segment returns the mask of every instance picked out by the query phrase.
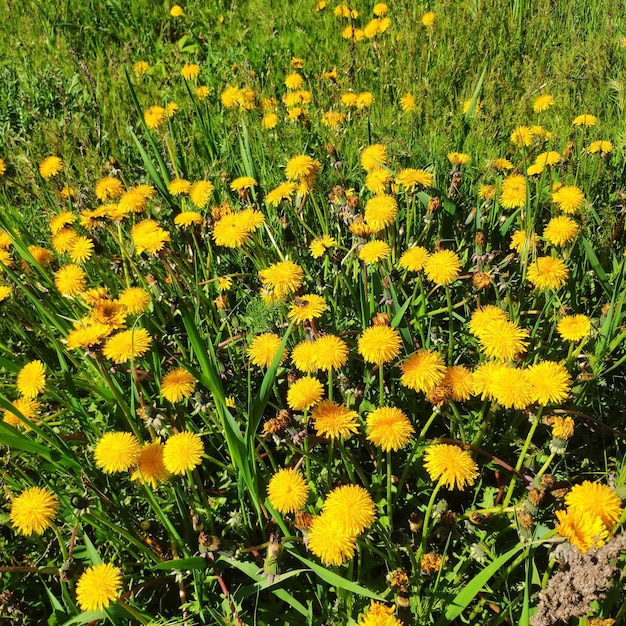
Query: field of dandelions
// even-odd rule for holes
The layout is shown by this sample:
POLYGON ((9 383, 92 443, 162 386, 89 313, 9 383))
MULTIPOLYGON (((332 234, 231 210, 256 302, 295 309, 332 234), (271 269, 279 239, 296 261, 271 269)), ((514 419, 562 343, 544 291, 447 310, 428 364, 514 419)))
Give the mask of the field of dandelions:
POLYGON ((0 624, 277 624, 610 626, 626 619, 625 457, 626 293, 625 182, 626 27, 617 2, 480 1, 386 2, 222 3, 27 2, 0 8, 6 29, 0 73, 0 476, 0 624))

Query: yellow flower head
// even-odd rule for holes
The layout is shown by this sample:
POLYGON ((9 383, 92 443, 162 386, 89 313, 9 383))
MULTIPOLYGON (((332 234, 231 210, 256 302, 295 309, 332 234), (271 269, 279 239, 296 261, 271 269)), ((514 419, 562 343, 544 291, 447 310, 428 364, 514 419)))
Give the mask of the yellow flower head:
POLYGON ((512 360, 519 354, 524 354, 527 349, 529 332, 515 324, 505 319, 495 319, 482 325, 476 335, 483 351, 487 357, 505 360, 512 360))
POLYGON ((569 214, 577 212, 584 202, 584 195, 581 189, 575 186, 562 186, 556 191, 551 196, 553 202, 565 213, 569 214))
MULTIPOLYGON (((264 333, 255 337, 248 348, 247 351, 251 361, 255 366, 268 368, 278 353, 282 340, 280 337, 272 333, 264 333)), ((284 351, 280 358, 280 362, 284 361, 287 355, 284 351)))
POLYGON ((399 266, 406 270, 415 272, 423 270, 428 259, 429 254, 427 250, 420 246, 415 246, 405 251, 401 256, 399 260, 399 266))
POLYGON ((539 257, 533 262, 528 265, 527 278, 538 290, 549 289, 558 289, 564 285, 568 277, 569 273, 568 269, 564 262, 560 259, 548 256, 539 257))
POLYGON ((170 15, 173 17, 177 17, 175 18, 182 16, 184 12, 181 6, 179 5, 174 5, 170 10, 170 15))
POLYGON ((392 250, 384 240, 373 240, 363 245, 357 256, 367 264, 374 263, 387 258, 392 250))
POLYGON ((141 481, 147 483, 154 489, 157 487, 157 483, 169 479, 170 473, 164 465, 164 447, 161 441, 159 440, 150 443, 144 444, 136 460, 137 468, 131 476, 131 480, 141 481))
POLYGON ((41 534, 51 525, 59 506, 58 500, 54 494, 45 488, 35 487, 31 487, 23 492, 13 500, 9 517, 11 522, 18 532, 24 535, 41 534))
POLYGON ((204 452, 204 446, 200 437, 195 433, 189 431, 185 431, 173 435, 167 439, 164 446, 163 453, 163 462, 167 470, 175 475, 183 475, 187 471, 192 470, 201 463, 202 456, 204 452))
POLYGON ((84 290, 86 283, 86 275, 83 269, 77 265, 69 264, 60 268, 55 274, 55 285, 62 295, 70 297, 78 295, 84 290))
POLYGON ((590 114, 583 114, 578 116, 573 120, 572 125, 576 127, 591 127, 597 125, 597 118, 590 114))
POLYGON ((147 62, 143 61, 138 61, 134 63, 133 67, 133 71, 137 76, 141 76, 145 74, 148 70, 149 69, 149 65, 147 62))
POLYGON ((574 420, 569 416, 564 418, 560 416, 555 416, 552 428, 552 434, 554 438, 565 440, 570 439, 574 433, 574 420))
POLYGON ((431 188, 434 184, 434 176, 433 174, 422 169, 407 168, 399 171, 395 180, 396 184, 411 192, 415 190, 419 186, 426 188, 431 188))
POLYGON ((63 168, 63 163, 61 159, 57 156, 47 156, 39 165, 39 171, 42 177, 46 180, 55 176, 61 172, 63 168))
POLYGON ((446 371, 446 367, 440 355, 432 350, 422 349, 413 354, 400 366, 403 373, 400 380, 401 384, 416 391, 428 392, 443 381, 446 371))
POLYGON ((512 174, 502 181, 502 187, 499 201, 502 206, 506 208, 516 208, 524 206, 526 204, 527 194, 527 187, 526 178, 520 174, 512 174))
POLYGON ((321 513, 336 519, 346 532, 352 535, 360 534, 370 527, 375 518, 375 505, 371 496, 367 490, 358 485, 343 485, 332 490, 324 502, 321 513))
POLYGON ((448 285, 458 278, 460 271, 460 259, 454 251, 444 249, 431 254, 427 259, 424 268, 425 273, 428 279, 439 285, 448 285))
POLYGON ((581 340, 589 335, 591 328, 591 320, 585 315, 574 315, 572 316, 565 316, 561 318, 557 324, 557 331, 561 337, 567 341, 576 342, 581 340))
POLYGON ((423 14, 421 21, 424 27, 432 27, 433 24, 436 16, 434 12, 427 12, 423 14))
POLYGON ((307 155, 297 155, 289 160, 285 168, 285 174, 288 180, 294 181, 298 180, 307 179, 315 176, 321 166, 320 162, 307 155))
POLYGON ((166 242, 170 242, 170 234, 159 225, 155 220, 145 219, 134 225, 131 229, 131 236, 137 255, 145 251, 151 254, 155 254, 164 248, 166 242))
POLYGON ((167 400, 174 403, 190 397, 194 390, 196 381, 194 377, 189 372, 183 368, 179 367, 166 373, 162 378, 160 388, 162 396, 167 400))
POLYGON ((594 154, 599 153, 603 155, 607 154, 613 151, 613 145, 610 141, 606 140, 595 140, 588 146, 587 150, 590 154, 594 154))
POLYGON ((462 153, 455 152, 451 152, 446 155, 448 159, 453 166, 460 166, 468 163, 471 159, 470 155, 462 153))
POLYGON ((214 189, 213 185, 210 181, 204 180, 199 180, 192 184, 189 190, 189 196, 194 205, 200 208, 204 208, 208 202, 214 189))
POLYGON ((46 378, 44 364, 39 360, 34 360, 22 367, 18 374, 16 383, 18 391, 25 399, 32 399, 42 393, 45 387, 45 382, 46 378))
POLYGON ((145 328, 135 328, 120 332, 114 335, 107 340, 103 348, 103 354, 106 358, 118 363, 123 363, 142 356, 148 351, 153 340, 145 328))
POLYGON ((575 507, 565 510, 555 512, 559 523, 556 528, 558 534, 567 539, 569 543, 577 547, 583 554, 593 547, 600 547, 605 543, 608 537, 608 533, 600 517, 596 515, 593 512, 575 507))
POLYGON ((549 108, 555 104, 554 98, 548 94, 543 94, 534 99, 533 106, 533 111, 537 113, 545 111, 549 108))
POLYGON ((176 178, 172 179, 168 186, 168 190, 171 195, 176 196, 188 194, 191 188, 191 183, 184 179, 176 178))
POLYGON ((530 366, 527 371, 528 379, 532 387, 533 399, 541 405, 556 404, 563 402, 567 397, 570 390, 571 380, 569 374, 563 365, 552 361, 542 361, 530 366))
POLYGON ((340 405, 330 400, 323 400, 317 403, 311 412, 311 417, 318 436, 334 439, 340 437, 347 438, 350 434, 358 432, 357 413, 349 409, 344 405, 340 405))
POLYGON ((96 197, 103 202, 107 202, 115 199, 121 196, 124 192, 124 188, 122 182, 118 179, 111 177, 106 177, 99 180, 96 185, 95 190, 96 197))
POLYGON ((518 126, 512 133, 510 138, 512 143, 518 147, 523 146, 527 147, 531 145, 533 138, 535 134, 531 128, 524 126, 518 126))
POLYGON ((366 362, 382 365, 395 359, 400 352, 401 342, 400 336, 397 330, 389 326, 377 325, 366 329, 359 338, 358 343, 358 352, 362 355, 366 362))
POLYGON ((599 517, 607 530, 612 531, 618 523, 623 512, 623 508, 619 497, 614 490, 604 484, 585 481, 582 483, 574 486, 566 496, 565 503, 569 509, 579 509, 593 514, 599 517))
POLYGON ((328 235, 323 235, 318 237, 311 241, 309 248, 314 259, 323 256, 327 248, 331 247, 336 245, 336 240, 332 237, 328 235))
POLYGON ((98 442, 94 450, 94 457, 96 465, 106 473, 124 472, 132 467, 135 463, 141 448, 139 442, 133 434, 126 432, 108 432, 103 435, 98 442))
POLYGON ((362 150, 361 155, 361 164, 364 169, 369 172, 375 169, 379 169, 381 165, 385 165, 387 160, 387 148, 382 144, 371 144, 362 150))
POLYGON ((386 452, 393 450, 396 451, 407 445, 411 440, 414 433, 414 429, 405 413, 399 409, 394 407, 381 407, 368 414, 366 425, 367 433, 367 439, 386 452))
POLYGON ((311 373, 315 372, 319 369, 315 362, 316 342, 306 340, 301 342, 293 349, 291 357, 294 366, 300 371, 306 373, 311 373))
POLYGON ((326 371, 333 369, 338 369, 346 364, 348 356, 348 348, 345 342, 339 337, 330 334, 319 337, 314 343, 313 355, 313 360, 318 369, 326 371))
POLYGON ((128 287, 122 291, 118 297, 118 302, 126 309, 129 314, 139 314, 144 312, 147 308, 150 301, 150 296, 142 287, 128 287))
POLYGON ((144 111, 144 118, 146 125, 150 128, 157 128, 165 121, 166 117, 166 109, 158 105, 153 105, 144 111))
POLYGON ((295 469, 288 468, 282 469, 272 476, 267 489, 269 502, 276 510, 283 514, 292 513, 302 509, 306 503, 308 496, 309 488, 303 476, 295 469))
POLYGON ((288 391, 287 398, 287 402, 289 407, 294 410, 301 411, 309 408, 321 400, 324 391, 324 387, 318 379, 308 376, 301 378, 291 385, 288 391))
POLYGON ((80 577, 76 586, 76 596, 77 602, 81 610, 86 611, 98 611, 106 608, 117 599, 120 590, 122 586, 122 576, 119 569, 109 563, 101 563, 86 569, 80 577))
POLYGON ((316 294, 307 294, 295 299, 289 312, 288 317, 297 323, 301 323, 319 318, 326 309, 326 302, 324 298, 316 294))
POLYGON ((200 66, 196 64, 185 64, 181 70, 181 75, 187 80, 192 80, 198 77, 200 73, 200 66))
POLYGON ((457 488, 462 491, 466 486, 472 486, 478 474, 478 467, 469 454, 457 446, 445 444, 430 445, 426 450, 424 456, 424 466, 433 481, 440 480, 443 485, 449 488, 457 488))
POLYGON ((308 535, 308 546, 312 553, 319 558, 326 565, 341 565, 345 562, 353 558, 356 546, 355 536, 342 527, 341 521, 330 515, 323 514, 313 519, 308 535))
POLYGON ((298 188, 298 184, 292 181, 288 181, 278 185, 278 186, 267 193, 265 197, 265 203, 269 206, 277 206, 282 202, 291 198, 298 188))
POLYGON ((444 378, 441 384, 450 387, 452 391, 451 397, 455 402, 465 401, 469 399, 473 393, 473 374, 464 366, 452 366, 447 368, 444 378))
POLYGON ((578 224, 573 220, 567 216, 558 216, 551 219, 544 230, 543 237, 555 246, 562 246, 572 241, 576 236, 578 232, 578 224))
POLYGON ((402 626, 403 622, 397 619, 393 615, 394 609, 372 600, 370 606, 359 617, 358 626, 402 626))
POLYGON ((297 291, 302 284, 304 277, 304 272, 300 266, 288 260, 274 264, 263 270, 259 271, 259 276, 264 287, 270 291, 275 299, 280 299, 291 293, 297 291))
POLYGON ((408 93, 400 99, 400 105, 403 112, 408 112, 412 111, 415 107, 415 98, 410 92, 406 92, 408 93))
MULTIPOLYGON (((394 221, 398 210, 397 203, 394 197, 386 194, 379 194, 367 201, 365 208, 365 221, 371 226, 375 232, 379 231, 392 224, 394 221)), ((369 176, 376 173, 383 170, 375 170, 368 175, 369 176)))

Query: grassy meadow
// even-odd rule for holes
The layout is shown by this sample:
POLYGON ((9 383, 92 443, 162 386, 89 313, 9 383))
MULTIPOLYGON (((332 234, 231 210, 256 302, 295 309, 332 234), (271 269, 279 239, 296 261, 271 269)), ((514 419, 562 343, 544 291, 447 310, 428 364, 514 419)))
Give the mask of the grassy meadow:
POLYGON ((246 625, 250 624, 608 626, 626 621, 625 455, 626 275, 626 22, 619 2, 493 0, 288 3, 266 0, 171 3, 9 0, 1 4, 0 146, 0 624, 246 625))

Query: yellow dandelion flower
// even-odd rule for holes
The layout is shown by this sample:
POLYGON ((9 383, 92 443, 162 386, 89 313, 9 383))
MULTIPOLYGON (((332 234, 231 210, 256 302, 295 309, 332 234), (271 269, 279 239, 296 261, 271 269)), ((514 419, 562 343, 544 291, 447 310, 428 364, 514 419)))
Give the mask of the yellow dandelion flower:
POLYGON ((86 283, 86 275, 83 269, 77 265, 69 264, 60 268, 55 274, 55 285, 62 295, 70 297, 78 295, 84 290, 86 283))
MULTIPOLYGON (((391 172, 385 169, 380 168, 380 169, 373 170, 367 174, 365 184, 367 189, 378 196, 383 196, 393 176, 391 172)), ((394 202, 395 204, 395 199, 392 198, 394 202)))
POLYGON ((143 61, 138 61, 134 63, 133 67, 133 71, 137 76, 141 76, 145 74, 149 68, 149 64, 147 62, 143 61))
POLYGON ((244 176, 236 178, 232 181, 230 185, 230 189, 234 191, 240 191, 252 189, 254 187, 258 185, 257 181, 253 178, 249 176, 244 176))
POLYGON ((473 373, 464 366, 452 366, 447 368, 443 379, 440 385, 449 386, 452 390, 452 399, 457 402, 466 401, 473 395, 473 373))
POLYGON ((318 368, 327 371, 340 368, 346 364, 348 356, 348 347, 342 339, 334 335, 329 335, 320 336, 314 343, 313 361, 318 368))
POLYGON ((613 145, 611 141, 605 140, 595 140, 588 146, 587 151, 592 154, 600 153, 601 154, 607 154, 613 151, 613 145))
POLYGON ((567 341, 573 342, 577 342, 588 336, 591 330, 591 319, 585 315, 574 315, 572 316, 565 316, 558 321, 557 326, 557 331, 561 337, 567 341))
POLYGON ((148 351, 153 340, 145 328, 136 328, 117 333, 108 339, 103 348, 103 355, 108 359, 117 363, 123 363, 140 357, 148 351))
POLYGON ((336 245, 336 240, 332 237, 328 235, 323 235, 318 237, 311 241, 309 248, 312 258, 318 258, 322 256, 328 248, 336 245))
POLYGON ((164 445, 163 454, 163 462, 167 470, 175 475, 182 475, 198 466, 201 462, 202 456, 204 453, 204 446, 202 440, 197 434, 189 431, 185 431, 180 433, 175 434, 168 438, 164 445))
POLYGON ((504 171, 510 170, 514 168, 513 164, 506 158, 499 158, 494 160, 492 164, 495 169, 499 171, 506 172, 504 171))
POLYGON ((265 203, 270 206, 278 206, 283 201, 290 200, 293 195, 296 191, 298 187, 298 183, 291 181, 287 181, 279 185, 275 188, 267 193, 265 197, 265 203))
POLYGON ((181 69, 181 75, 187 80, 193 80, 199 76, 200 72, 200 66, 196 64, 192 64, 186 63, 181 69))
POLYGON ((460 166, 468 163, 471 159, 470 155, 463 153, 453 152, 447 153, 447 157, 451 164, 455 166, 460 166))
POLYGON ((17 376, 16 385, 19 393, 26 399, 32 399, 36 397, 44 391, 46 378, 44 364, 39 360, 34 360, 22 367, 17 376))
POLYGON ((78 326, 70 331, 66 338, 66 345, 69 350, 73 350, 79 348, 86 349, 100 343, 102 339, 110 334, 110 330, 108 326, 104 324, 89 324, 85 326, 78 326))
POLYGON ((507 364, 502 363, 489 369, 486 379, 486 395, 497 402, 500 405, 507 409, 514 408, 520 410, 527 408, 533 401, 533 388, 526 370, 517 369, 507 364))
POLYGON ((12 288, 6 285, 0 285, 0 302, 2 302, 8 299, 12 293, 12 288))
POLYGON ((369 172, 375 169, 378 169, 387 162, 387 148, 382 144, 371 144, 362 150, 361 155, 361 164, 364 169, 369 172))
POLYGON ((146 219, 134 225, 131 229, 131 236, 137 255, 145 251, 151 254, 155 254, 164 248, 165 244, 170 241, 170 234, 165 230, 154 220, 146 219))
POLYGON ((552 428, 552 434, 554 438, 565 440, 570 439, 574 433, 574 420, 568 416, 564 418, 559 416, 555 416, 552 428))
POLYGON ((153 105, 144 111, 144 118, 146 125, 150 128, 157 128, 165 121, 166 117, 166 109, 158 105, 153 105))
POLYGON ((170 477, 170 473, 165 466, 164 461, 164 446, 159 439, 151 443, 144 444, 136 459, 137 469, 131 474, 131 480, 139 481, 149 484, 154 490, 157 486, 157 483, 165 481, 170 477))
POLYGON ((396 184, 411 192, 415 191, 418 186, 425 188, 431 188, 434 184, 434 176, 433 174, 422 169, 406 168, 398 172, 395 180, 396 184))
POLYGON ((538 154, 535 160, 535 164, 543 168, 547 166, 555 165, 559 163, 561 159, 561 153, 554 151, 549 151, 538 154))
POLYGON ((408 112, 412 111, 415 107, 415 99, 413 95, 408 91, 407 94, 400 99, 400 105, 403 112, 408 112))
POLYGON ((209 88, 205 85, 201 85, 196 88, 196 97, 201 100, 205 99, 209 96, 210 92, 209 88))
POLYGON ((416 391, 428 392, 436 386, 440 385, 445 376, 446 367, 440 355, 432 350, 422 349, 411 355, 402 363, 400 367, 403 373, 400 380, 401 384, 416 391))
POLYGON ((527 187, 526 178, 520 174, 514 174, 507 177, 502 183, 502 187, 499 201, 502 206, 506 208, 516 208, 524 206, 526 204, 527 196, 527 187))
POLYGON ((199 213, 194 211, 183 211, 174 217, 174 221, 175 225, 182 227, 187 227, 193 225, 198 225, 203 224, 204 220, 203 216, 199 213))
POLYGON ((537 290, 550 289, 558 289, 564 285, 569 275, 568 269, 564 262, 560 259, 548 256, 539 257, 529 265, 527 273, 527 278, 534 286, 537 290))
POLYGON ((53 177, 57 175, 62 171, 63 167, 63 163, 61 159, 57 156, 52 155, 45 158, 39 165, 39 171, 42 177, 46 180, 53 177))
POLYGON ((503 360, 513 360, 518 354, 523 354, 527 351, 529 333, 516 324, 505 319, 496 319, 484 324, 478 332, 477 337, 482 350, 487 357, 503 360))
POLYGON ((166 113, 168 117, 171 117, 175 115, 179 108, 178 104, 174 102, 169 102, 166 107, 166 113))
POLYGON ((95 189, 96 196, 100 201, 105 202, 111 201, 121 196, 124 192, 124 188, 122 182, 118 179, 111 177, 104 177, 97 182, 95 189))
POLYGON ((591 482, 586 480, 582 483, 574 486, 566 496, 565 503, 570 510, 575 509, 579 509, 590 513, 600 518, 603 524, 607 530, 612 531, 618 523, 623 512, 620 498, 613 489, 604 484, 591 482))
POLYGON ((6 163, 4 159, 2 158, 0 158, 0 177, 2 177, 5 173, 7 169, 6 163))
POLYGON ((204 180, 199 180, 192 184, 189 190, 189 196, 194 205, 199 208, 204 208, 208 202, 214 189, 213 185, 210 181, 204 180))
POLYGON ((323 514, 314 518, 307 536, 309 550, 326 565, 340 565, 353 558, 356 547, 355 536, 342 527, 341 521, 330 515, 323 514))
POLYGON ((160 386, 161 395, 170 402, 175 403, 190 397, 194 390, 196 381, 194 377, 189 372, 183 368, 179 367, 166 373, 162 378, 160 386))
POLYGON ((578 116, 572 121, 572 125, 576 127, 591 127, 597 125, 597 118, 590 114, 583 114, 578 116))
MULTIPOLYGON (((42 404, 34 400, 21 397, 13 401, 12 405, 17 412, 21 413, 22 417, 23 417, 30 421, 39 422, 39 412, 42 404)), ((16 428, 18 427, 29 431, 29 427, 11 408, 6 408, 4 411, 3 421, 16 428)))
POLYGON ((321 513, 338 520, 343 529, 352 535, 359 535, 371 526, 375 518, 375 505, 371 496, 367 490, 358 485, 343 485, 332 490, 324 502, 321 513))
POLYGON ((358 626, 403 626, 402 622, 393 616, 394 609, 372 600, 365 612, 359 615, 358 626))
POLYGON ((263 270, 259 271, 259 277, 264 287, 272 292, 274 298, 279 299, 298 290, 302 284, 304 277, 304 272, 300 266, 288 260, 284 261, 278 262, 263 270))
POLYGON ((185 13, 180 5, 174 5, 170 10, 170 15, 175 18, 180 17, 185 13))
POLYGON ((306 294, 295 299, 289 312, 288 317, 298 324, 315 319, 319 318, 326 308, 326 302, 323 297, 315 294, 306 294))
POLYGON ((520 126, 515 128, 510 137, 511 142, 518 147, 524 146, 527 147, 531 145, 533 138, 535 134, 532 129, 526 126, 520 126))
POLYGON ((358 351, 363 357, 366 362, 377 364, 379 365, 390 362, 396 358, 400 351, 401 343, 401 339, 397 330, 388 326, 373 326, 366 329, 359 338, 358 343, 358 351))
POLYGON ((273 508, 283 514, 292 513, 302 509, 306 503, 308 496, 309 488, 303 476, 295 469, 288 468, 280 470, 271 477, 267 490, 269 501, 273 508))
POLYGON ((122 291, 118 297, 118 302, 126 309, 129 314, 140 314, 147 310, 148 305, 150 301, 150 296, 142 287, 128 287, 122 291))
POLYGON ((551 194, 552 201, 565 213, 569 214, 577 212, 584 202, 584 195, 581 189, 575 186, 563 186, 551 194))
POLYGON ((462 491, 466 486, 473 485, 478 474, 478 467, 469 454, 457 446, 445 444, 430 445, 426 450, 424 456, 424 466, 433 481, 440 480, 441 484, 449 488, 457 488, 462 491))
POLYGON ((554 98, 548 94, 541 94, 534 100, 533 105, 533 112, 537 113, 545 111, 555 104, 554 98))
POLYGON ((291 355, 291 359, 295 367, 300 371, 306 373, 314 373, 319 369, 315 362, 316 346, 316 342, 306 340, 299 343, 293 350, 291 355))
POLYGON ((59 507, 59 503, 57 497, 47 489, 38 487, 30 487, 13 500, 9 517, 10 521, 20 534, 28 536, 34 534, 41 535, 52 524, 59 507))
POLYGON ((94 248, 94 243, 92 239, 84 236, 77 236, 73 238, 68 251, 69 256, 73 263, 82 264, 91 258, 94 248))
POLYGON ((405 270, 414 272, 423 270, 428 259, 429 255, 428 251, 424 248, 420 246, 415 246, 405 251, 401 256, 398 263, 405 270))
POLYGON ((448 285, 458 278, 460 271, 460 259, 454 251, 444 249, 436 252, 428 256, 424 268, 425 273, 428 279, 439 285, 448 285))
POLYGON ((405 413, 399 409, 394 407, 380 407, 369 414, 366 421, 367 439, 386 452, 393 450, 396 451, 407 445, 411 440, 414 433, 414 429, 405 413))
POLYGON ((50 229, 53 235, 57 234, 68 225, 76 221, 77 217, 75 214, 69 211, 65 211, 56 215, 50 222, 50 229))
POLYGON ((119 569, 109 563, 100 563, 86 569, 80 577, 76 586, 76 599, 79 606, 82 611, 99 611, 107 608, 112 602, 116 601, 122 586, 122 576, 119 569))
MULTIPOLYGON (((466 99, 463 103, 462 110, 463 114, 467 114, 470 108, 473 98, 468 98, 470 99, 466 99)), ((474 113, 478 113, 481 111, 483 104, 482 102, 479 98, 476 102, 475 109, 474 113)))
POLYGON ((188 194, 191 188, 191 183, 187 180, 179 178, 175 178, 170 182, 168 186, 168 190, 171 195, 176 196, 188 194))
POLYGON ((273 129, 278 125, 279 119, 277 114, 273 112, 269 112, 264 114, 261 120, 261 126, 265 129, 269 130, 273 129))
POLYGON ((569 543, 575 546, 584 554, 590 549, 602 546, 608 538, 608 533, 602 522, 601 518, 591 512, 578 508, 573 508, 566 510, 556 511, 556 516, 559 522, 556 528, 557 534, 567 539, 569 543))
POLYGON ((289 407, 294 410, 302 411, 311 407, 321 400, 323 394, 324 388, 321 382, 314 377, 306 376, 298 380, 290 386, 287 396, 287 402, 289 407))
POLYGON ((348 409, 345 405, 341 405, 329 400, 322 400, 315 405, 311 412, 311 417, 318 436, 334 439, 340 437, 346 438, 352 433, 356 433, 359 427, 357 420, 358 415, 355 411, 348 409))
POLYGON ((318 161, 307 155, 297 155, 289 160, 285 168, 285 174, 288 180, 300 180, 304 178, 308 178, 316 175, 321 165, 318 161))
POLYGON ((124 472, 134 465, 141 448, 140 444, 133 434, 126 432, 107 432, 98 441, 94 450, 94 458, 96 466, 101 469, 106 473, 124 472))
MULTIPOLYGON (((272 333, 264 333, 255 337, 248 348, 247 353, 252 363, 257 366, 268 368, 278 353, 282 340, 280 337, 272 333)), ((282 364, 287 355, 284 350, 279 360, 282 364)))
MULTIPOLYGON (((373 228, 375 232, 383 229, 387 226, 391 225, 394 221, 398 210, 397 203, 394 197, 386 194, 381 194, 374 197, 367 201, 365 208, 365 219, 369 226, 373 228)), ((374 170, 368 176, 378 172, 383 170, 374 170)))
POLYGON ((556 246, 562 246, 572 241, 576 236, 578 232, 578 224, 573 220, 566 216, 558 216, 551 219, 544 229, 543 236, 545 238, 552 244, 556 246))
POLYGON ((363 260, 367 265, 388 258, 391 251, 390 247, 384 240, 373 240, 363 245, 358 255, 359 259, 363 260))
POLYGON ((213 229, 212 237, 216 244, 222 246, 230 248, 238 248, 244 245, 248 240, 251 231, 249 227, 248 217, 243 211, 235 213, 230 213, 225 215, 215 222, 213 229))
POLYGON ((516 251, 521 255, 525 247, 530 254, 534 255, 536 254, 539 241, 535 232, 531 232, 527 237, 526 231, 518 230, 512 234, 510 248, 516 251))
POLYGON ((287 75, 284 82, 285 86, 290 90, 296 90, 301 88, 304 82, 302 75, 296 72, 294 72, 287 75))
POLYGON ((349 92, 341 95, 341 103, 345 106, 351 108, 355 108, 358 98, 358 94, 353 92, 349 92))
POLYGON ((434 24, 435 18, 436 16, 434 12, 428 12, 424 13, 421 19, 422 25, 426 27, 430 27, 434 24))
POLYGON ((529 381, 532 387, 533 399, 541 405, 556 404, 563 402, 567 397, 570 390, 571 380, 569 374, 563 365, 550 361, 542 361, 529 367, 527 371, 529 381))

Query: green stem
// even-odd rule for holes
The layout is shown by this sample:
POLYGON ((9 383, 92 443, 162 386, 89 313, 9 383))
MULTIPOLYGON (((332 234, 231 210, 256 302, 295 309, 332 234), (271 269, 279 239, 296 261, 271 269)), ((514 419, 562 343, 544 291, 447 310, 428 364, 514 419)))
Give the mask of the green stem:
POLYGON ((439 414, 439 410, 434 410, 426 423, 420 433, 417 440, 418 442, 425 438, 427 432, 430 427, 435 419, 439 414))
POLYGON ((417 557, 418 561, 425 552, 426 543, 428 538, 429 530, 429 523, 436 497, 442 485, 442 478, 440 478, 435 487, 428 503, 423 524, 421 541, 417 557))
POLYGON ((140 613, 124 601, 118 598, 117 602, 124 610, 130 614, 142 625, 146 625, 152 622, 146 618, 140 613))
POLYGON ((332 401, 333 399, 333 370, 331 367, 328 371, 328 399, 332 401))
POLYGON ((535 477, 535 480, 537 480, 546 472, 555 456, 555 452, 551 452, 551 453, 546 461, 538 472, 535 477))
POLYGON ((454 335, 453 312, 453 308, 451 298, 450 288, 447 284, 445 288, 449 319, 449 331, 448 354, 448 366, 451 366, 453 362, 454 342, 454 335))
POLYGON ((391 451, 387 451, 386 455, 387 467, 386 495, 387 499, 387 514, 389 521, 389 535, 391 536, 393 529, 393 515, 392 492, 392 472, 391 451))
POLYGON ((382 363, 379 366, 379 406, 382 407, 385 405, 384 380, 384 371, 382 363))

